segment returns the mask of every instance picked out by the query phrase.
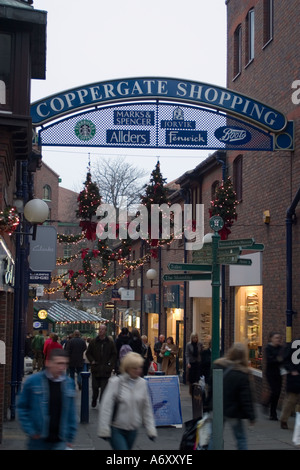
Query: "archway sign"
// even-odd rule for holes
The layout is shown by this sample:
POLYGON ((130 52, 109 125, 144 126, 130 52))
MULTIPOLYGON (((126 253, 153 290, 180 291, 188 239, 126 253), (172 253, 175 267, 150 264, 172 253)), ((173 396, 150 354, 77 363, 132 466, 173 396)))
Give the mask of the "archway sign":
POLYGON ((293 121, 288 121, 282 113, 261 102, 231 90, 203 83, 173 78, 140 77, 99 82, 71 89, 35 102, 31 106, 32 123, 35 130, 35 138, 38 144, 44 146, 109 147, 187 149, 258 150, 264 151, 283 150, 293 150, 293 121))

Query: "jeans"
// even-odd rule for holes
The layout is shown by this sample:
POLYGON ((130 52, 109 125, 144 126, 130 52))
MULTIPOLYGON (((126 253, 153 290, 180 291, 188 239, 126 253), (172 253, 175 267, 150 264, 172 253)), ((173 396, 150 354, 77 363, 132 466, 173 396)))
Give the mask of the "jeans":
POLYGON ((237 442, 237 449, 240 450, 248 450, 247 439, 247 435, 245 429, 244 424, 242 420, 238 418, 226 418, 226 422, 230 424, 232 430, 237 442))
POLYGON ((110 441, 111 445, 114 450, 131 450, 137 434, 137 430, 130 430, 130 431, 117 428, 112 426, 111 431, 111 437, 110 441))
POLYGON ((75 371, 77 374, 77 382, 78 386, 80 386, 82 385, 82 381, 81 372, 83 371, 83 367, 69 367, 69 372, 70 376, 74 381, 75 379, 75 371))

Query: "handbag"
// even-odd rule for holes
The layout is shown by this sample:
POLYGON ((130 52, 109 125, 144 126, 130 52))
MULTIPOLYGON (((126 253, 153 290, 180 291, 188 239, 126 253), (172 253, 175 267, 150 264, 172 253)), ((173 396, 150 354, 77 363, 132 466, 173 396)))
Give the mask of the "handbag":
POLYGON ((120 378, 119 380, 119 384, 116 396, 114 402, 114 404, 112 416, 111 423, 113 423, 116 417, 118 411, 119 403, 119 392, 121 388, 120 378))
POLYGON ((184 423, 185 427, 185 428, 180 444, 179 450, 186 450, 190 451, 195 449, 195 445, 197 436, 196 436, 199 419, 197 418, 188 421, 184 423))
POLYGON ((196 434, 196 438, 195 449, 198 450, 207 450, 211 439, 212 433, 212 421, 211 417, 209 413, 204 413, 203 418, 198 422, 196 434))

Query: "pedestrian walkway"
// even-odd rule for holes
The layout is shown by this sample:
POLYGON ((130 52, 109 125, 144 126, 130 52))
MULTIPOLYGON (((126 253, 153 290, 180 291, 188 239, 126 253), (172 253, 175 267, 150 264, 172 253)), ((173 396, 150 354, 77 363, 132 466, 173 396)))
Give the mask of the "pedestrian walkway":
MULTIPOLYGON (((298 447, 294 446, 292 442, 292 438, 294 423, 294 418, 291 417, 288 422, 289 430, 281 430, 279 422, 271 421, 262 414, 260 406, 257 406, 257 421, 252 429, 248 429, 248 444, 249 450, 298 450, 298 447)), ((153 442, 148 439, 144 429, 140 430, 133 450, 138 451, 144 450, 153 451, 173 451, 174 456, 179 449, 181 439, 184 429, 184 423, 182 427, 175 427, 167 426, 158 428, 158 438, 153 442)), ((74 445, 74 450, 86 451, 95 450, 111 451, 109 443, 97 437, 98 407, 89 409, 89 418, 87 424, 79 423, 77 436, 74 445)), ((4 422, 3 439, 0 445, 0 450, 26 450, 26 437, 20 427, 17 419, 13 421, 4 422)), ((180 383, 181 404, 183 423, 192 419, 192 404, 188 386, 180 383)), ((235 443, 230 428, 225 425, 224 430, 224 450, 236 450, 235 443)), ((77 390, 78 416, 79 421, 81 414, 81 392, 77 390)))

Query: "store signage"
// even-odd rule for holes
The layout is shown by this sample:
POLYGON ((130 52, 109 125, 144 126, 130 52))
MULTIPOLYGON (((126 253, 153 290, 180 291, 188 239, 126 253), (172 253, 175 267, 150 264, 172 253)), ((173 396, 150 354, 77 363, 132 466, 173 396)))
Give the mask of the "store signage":
POLYGON ((30 271, 29 274, 29 282, 34 284, 50 284, 51 282, 51 272, 36 272, 30 271))
POLYGON ((141 78, 122 79, 95 83, 68 90, 64 92, 47 97, 32 104, 31 109, 32 122, 33 126, 37 126, 66 114, 90 107, 123 101, 142 100, 170 100, 183 101, 216 109, 237 115, 269 130, 277 132, 283 130, 286 124, 286 119, 283 114, 267 105, 251 98, 231 90, 208 84, 171 78, 139 77, 141 78))
POLYGON ((127 300, 135 300, 135 290, 131 289, 123 289, 121 293, 121 299, 122 301, 127 300))
POLYGON ((0 289, 6 289, 4 288, 14 287, 15 281, 15 264, 14 260, 3 239, 0 236, 0 289))
POLYGON ((44 272, 51 272, 55 269, 56 265, 57 232, 55 226, 38 226, 37 229, 36 239, 31 241, 30 242, 30 248, 29 263, 31 271, 44 272))
POLYGON ((154 111, 148 111, 138 110, 132 109, 134 110, 114 110, 114 125, 135 126, 154 126, 154 121, 155 115, 154 111))
POLYGON ((38 314, 38 318, 42 320, 45 320, 47 318, 48 314, 48 312, 46 310, 42 309, 40 310, 39 310, 38 314))
POLYGON ((139 130, 133 130, 111 129, 106 130, 106 143, 111 144, 121 144, 146 145, 150 143, 150 132, 146 130, 141 131, 139 130))
POLYGON ((207 146, 207 131, 202 131, 170 130, 166 130, 166 145, 174 145, 179 146, 183 145, 188 146, 207 146))
POLYGON ((228 127, 227 126, 219 128, 215 131, 215 135, 219 141, 227 144, 228 143, 234 145, 241 145, 245 144, 250 141, 252 136, 250 132, 245 129, 236 127, 228 127))

